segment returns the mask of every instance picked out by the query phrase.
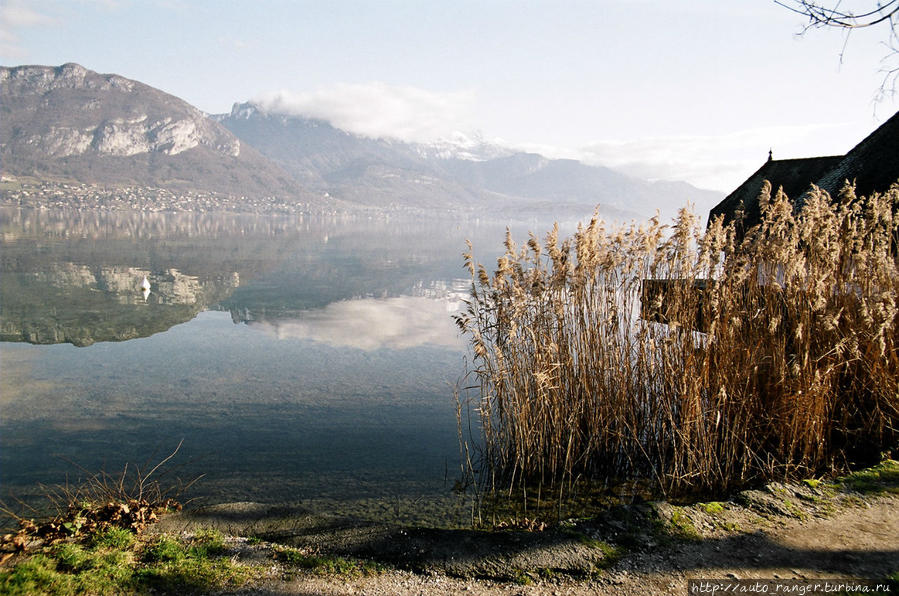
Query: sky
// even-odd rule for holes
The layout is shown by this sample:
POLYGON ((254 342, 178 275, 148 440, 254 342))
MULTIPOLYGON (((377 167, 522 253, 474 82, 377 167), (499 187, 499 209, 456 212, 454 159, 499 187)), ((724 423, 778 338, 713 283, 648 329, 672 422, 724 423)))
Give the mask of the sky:
MULTIPOLYGON (((428 142, 461 134, 520 149, 612 167, 645 179, 685 180, 700 187, 729 192, 764 163, 770 147, 777 159, 845 153, 899 109, 897 97, 876 98, 885 66, 899 62, 884 45, 887 32, 875 29, 857 30, 847 39, 841 31, 816 29, 803 33, 804 19, 769 0, 515 0, 0 0, 0 65, 76 63, 102 73, 115 73, 156 87, 211 113, 229 112, 234 102, 257 101, 272 109, 328 119, 341 128, 369 136, 428 142)), ((869 6, 873 0, 855 0, 859 7, 869 6)))

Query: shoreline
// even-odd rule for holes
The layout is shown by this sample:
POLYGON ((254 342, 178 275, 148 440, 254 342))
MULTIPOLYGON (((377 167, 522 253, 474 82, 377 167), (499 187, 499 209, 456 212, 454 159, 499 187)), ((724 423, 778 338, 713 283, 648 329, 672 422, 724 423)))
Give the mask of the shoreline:
MULTIPOLYGON (((168 593, 301 595, 312 594, 521 594, 543 596, 569 594, 685 594, 690 580, 719 580, 725 582, 819 582, 827 579, 879 581, 899 591, 899 461, 887 460, 876 466, 830 481, 812 479, 791 483, 770 483, 760 488, 741 491, 728 500, 675 504, 663 501, 640 501, 596 511, 594 515, 545 525, 526 520, 485 529, 451 529, 334 519, 324 523, 301 508, 246 502, 221 504, 161 514, 156 522, 142 523, 136 536, 125 528, 89 531, 74 538, 45 539, 24 534, 25 550, 10 550, 11 542, 5 542, 0 567, 0 592, 12 594, 42 592, 42 583, 15 590, 18 571, 41 565, 64 585, 92 585, 83 573, 95 573, 97 562, 72 566, 72 555, 130 561, 126 582, 104 589, 88 588, 86 593, 168 593), (127 549, 116 553, 98 544, 115 531, 129 539, 127 549), (175 554, 159 560, 162 545, 175 554)), ((72 594, 50 584, 47 593, 72 594)), ((124 504, 105 506, 129 511, 124 504)))
POLYGON ((455 530, 385 524, 336 524, 317 528, 304 524, 285 510, 273 513, 267 506, 246 503, 224 504, 198 511, 187 511, 163 518, 153 531, 189 534, 205 527, 223 531, 247 560, 273 558, 272 549, 288 547, 311 556, 347 558, 383 566, 383 571, 368 577, 323 576, 276 565, 268 577, 233 593, 292 594, 318 593, 337 594, 446 593, 482 593, 571 594, 613 592, 617 594, 685 593, 689 579, 729 577, 733 579, 788 579, 845 578, 899 581, 899 463, 893 462, 885 474, 869 485, 850 479, 847 484, 817 482, 771 483, 762 488, 742 491, 729 500, 677 505, 655 500, 614 507, 591 518, 566 520, 538 532, 518 529, 455 530))

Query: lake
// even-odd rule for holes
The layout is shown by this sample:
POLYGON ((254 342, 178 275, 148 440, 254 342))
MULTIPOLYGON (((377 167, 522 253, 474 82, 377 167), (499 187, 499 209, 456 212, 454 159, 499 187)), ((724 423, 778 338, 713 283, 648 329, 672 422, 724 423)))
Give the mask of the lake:
MULTIPOLYGON (((166 470, 186 481, 203 474, 187 495, 207 503, 242 501, 301 504, 308 509, 368 519, 394 518, 408 522, 455 523, 466 509, 451 488, 460 475, 454 387, 465 372, 466 343, 452 321, 470 287, 461 255, 469 238, 488 269, 501 250, 505 226, 471 220, 356 217, 328 218, 7 209, 1 212, 2 268, 0 275, 0 442, 0 498, 8 503, 42 494, 39 486, 75 482, 87 472, 120 472, 125 464, 153 464, 184 443, 166 470), (145 277, 150 292, 140 290, 145 277)), ((512 230, 522 240, 528 229, 548 228, 522 225, 512 230)))

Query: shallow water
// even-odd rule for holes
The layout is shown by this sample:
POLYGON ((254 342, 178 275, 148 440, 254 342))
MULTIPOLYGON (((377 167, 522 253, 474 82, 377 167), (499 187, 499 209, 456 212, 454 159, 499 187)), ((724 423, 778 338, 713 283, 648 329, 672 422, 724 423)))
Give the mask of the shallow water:
POLYGON ((450 518, 460 512, 451 488, 458 475, 458 439, 453 388, 464 372, 465 345, 451 320, 468 291, 461 254, 469 237, 488 266, 499 252, 505 227, 469 221, 381 220, 8 210, 2 212, 2 270, 0 274, 0 443, 0 498, 7 502, 40 494, 39 484, 73 483, 90 471, 120 472, 125 465, 156 463, 183 441, 179 454, 166 467, 168 479, 203 477, 187 495, 208 502, 248 501, 300 503, 312 509, 342 510, 357 517, 450 518), (144 277, 151 284, 148 296, 140 291, 144 277))

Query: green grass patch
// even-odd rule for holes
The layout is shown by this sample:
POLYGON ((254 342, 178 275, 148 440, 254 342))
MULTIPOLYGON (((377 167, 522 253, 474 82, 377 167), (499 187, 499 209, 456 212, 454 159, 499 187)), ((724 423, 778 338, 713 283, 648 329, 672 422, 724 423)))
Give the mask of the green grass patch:
POLYGON ((520 569, 514 569, 511 578, 512 582, 519 586, 531 585, 533 582, 532 578, 524 570, 520 569))
POLYGON ((224 543, 224 537, 220 531, 213 529, 206 529, 197 531, 190 547, 193 554, 198 557, 204 557, 220 555, 227 550, 224 543))
POLYGON ((542 579, 547 581, 552 580, 556 577, 556 572, 551 568, 545 567, 541 567, 536 570, 538 576, 542 579))
POLYGON ((187 556, 187 550, 184 544, 172 537, 166 536, 162 536, 153 543, 148 546, 144 552, 144 561, 148 563, 162 563, 181 560, 187 556))
POLYGON ((148 544, 138 542, 132 532, 118 528, 110 528, 88 536, 83 542, 66 542, 45 548, 9 569, 0 571, 0 593, 5 595, 46 594, 51 596, 140 594, 156 591, 167 593, 185 593, 236 588, 240 587, 259 573, 259 568, 236 565, 228 558, 217 556, 226 552, 223 535, 214 531, 201 531, 187 541, 168 536, 162 536, 148 544))
POLYGON ((334 575, 354 577, 362 575, 368 576, 378 574, 384 570, 383 566, 374 562, 351 559, 335 556, 321 556, 307 554, 298 549, 287 547, 275 547, 275 555, 278 560, 293 566, 321 575, 334 575))
POLYGON ((899 461, 888 459, 875 466, 849 474, 837 479, 843 486, 855 492, 866 494, 899 494, 899 461))
POLYGON ((91 549, 78 544, 66 543, 36 554, 7 571, 0 572, 0 594, 47 594, 51 595, 92 594, 103 596, 134 592, 138 587, 132 583, 135 561, 132 552, 105 548, 91 549))
POLYGON ((131 548, 135 542, 136 535, 129 530, 122 528, 116 528, 112 527, 96 533, 89 538, 89 544, 95 548, 111 548, 123 550, 131 548))
POLYGON ((217 557, 225 552, 224 539, 220 532, 214 530, 198 531, 192 539, 183 541, 163 535, 145 549, 143 558, 145 565, 136 572, 135 576, 140 585, 167 592, 208 590, 214 588, 228 588, 239 587, 251 579, 256 573, 255 568, 236 565, 226 558, 217 557))
POLYGON ((55 549, 54 553, 56 557, 57 567, 61 569, 66 569, 77 572, 92 567, 94 563, 95 553, 78 544, 63 544, 55 549))
POLYGON ((0 571, 0 593, 11 596, 23 596, 37 594, 57 594, 62 595, 75 594, 75 578, 70 575, 57 572, 57 561, 52 558, 42 554, 36 554, 27 560, 16 565, 12 570, 0 571))
POLYGON ((256 571, 252 568, 235 565, 225 558, 212 559, 206 558, 199 558, 188 553, 186 556, 170 560, 160 561, 142 568, 134 574, 139 585, 147 587, 167 593, 178 593, 216 589, 240 587, 254 577, 256 571))

